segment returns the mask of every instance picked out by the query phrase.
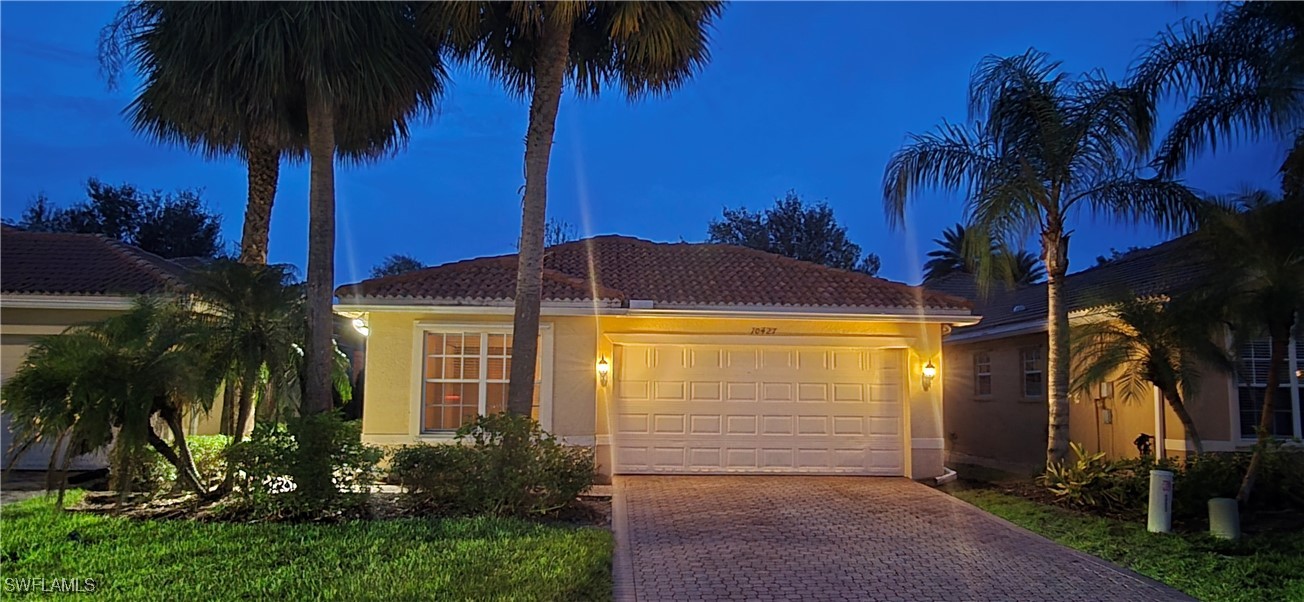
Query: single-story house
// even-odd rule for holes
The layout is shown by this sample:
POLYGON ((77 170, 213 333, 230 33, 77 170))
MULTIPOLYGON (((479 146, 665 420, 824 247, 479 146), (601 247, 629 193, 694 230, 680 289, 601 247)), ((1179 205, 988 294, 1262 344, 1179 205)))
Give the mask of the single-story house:
MULTIPOLYGON (((1020 472, 1038 472, 1044 466, 1047 437, 1047 300, 1045 283, 979 293, 971 275, 953 273, 929 287, 970 299, 982 320, 978 324, 954 329, 944 340, 943 350, 951 365, 945 372, 944 400, 948 462, 980 464, 1020 472)), ((1193 237, 1183 237, 1149 248, 1132 251, 1114 260, 1070 275, 1065 282, 1071 326, 1107 315, 1108 301, 1128 292, 1142 296, 1174 295, 1197 285, 1203 268, 1193 237)), ((1193 449, 1179 420, 1158 395, 1143 401, 1127 401, 1109 383, 1086 394, 1072 396, 1070 404, 1070 440, 1114 458, 1138 457, 1135 440, 1142 434, 1153 436, 1153 451, 1166 456, 1181 456, 1193 449)), ((1232 374, 1211 367, 1203 371, 1198 393, 1185 401, 1207 452, 1245 450, 1253 444, 1265 385, 1269 347, 1266 338, 1239 349, 1239 368, 1232 374)), ((1275 408, 1274 432, 1285 438, 1301 438, 1301 394, 1304 377, 1304 335, 1298 326, 1291 347, 1289 368, 1275 408)))
MULTIPOLYGON (((540 338, 534 414, 544 428, 572 444, 594 446, 601 474, 666 473, 794 473, 896 475, 925 478, 943 474, 942 382, 924 375, 947 371, 941 345, 944 330, 977 322, 965 300, 920 288, 735 246, 689 243, 664 244, 622 236, 600 236, 547 248, 544 262, 540 338)), ((369 330, 362 432, 365 442, 387 446, 446 441, 472 415, 504 410, 511 353, 517 257, 507 255, 468 260, 338 287, 336 311, 357 320, 369 330)))
MULTIPOLYGON (((29 232, 4 226, 0 236, 0 383, 12 376, 23 362, 32 343, 41 337, 59 334, 70 326, 98 321, 128 310, 138 296, 174 294, 182 288, 185 269, 177 264, 123 243, 99 235, 29 232)), ((47 444, 32 447, 18 458, 16 469, 44 469, 48 467, 52 450, 47 444)), ((0 400, 0 413, 3 429, 0 433, 0 462, 8 468, 14 442, 8 417, 3 415, 3 400, 0 400)), ((106 465, 106 455, 102 452, 76 458, 71 466, 78 469, 97 468, 106 465)), ((190 417, 191 431, 200 434, 216 433, 217 421, 199 415, 190 417)))

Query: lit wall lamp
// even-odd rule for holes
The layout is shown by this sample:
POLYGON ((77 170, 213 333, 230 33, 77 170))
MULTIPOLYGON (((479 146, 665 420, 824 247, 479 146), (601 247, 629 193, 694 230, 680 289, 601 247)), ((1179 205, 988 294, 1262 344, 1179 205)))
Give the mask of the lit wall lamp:
POLYGON ((352 325, 356 331, 360 333, 363 337, 369 336, 370 329, 366 321, 363 318, 359 317, 352 320, 352 325))
POLYGON ((603 355, 598 362, 596 367, 601 386, 606 386, 608 381, 608 376, 610 372, 610 365, 603 355))
POLYGON ((930 360, 922 367, 922 389, 927 392, 931 387, 932 382, 936 376, 937 370, 930 360))

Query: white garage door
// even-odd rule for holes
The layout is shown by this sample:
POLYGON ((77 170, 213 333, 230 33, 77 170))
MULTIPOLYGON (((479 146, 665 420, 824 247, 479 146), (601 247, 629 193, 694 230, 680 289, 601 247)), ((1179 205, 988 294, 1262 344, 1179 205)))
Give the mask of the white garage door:
POLYGON ((674 344, 619 344, 615 351, 612 423, 615 473, 792 473, 904 475, 901 387, 901 350, 813 346, 674 344))

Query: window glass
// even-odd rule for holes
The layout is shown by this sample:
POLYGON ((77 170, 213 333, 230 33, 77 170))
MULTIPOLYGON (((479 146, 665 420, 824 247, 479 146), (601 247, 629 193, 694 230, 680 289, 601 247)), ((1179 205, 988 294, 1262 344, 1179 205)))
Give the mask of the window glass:
POLYGON ((1023 377, 1023 396, 1029 398, 1034 398, 1043 396, 1044 385, 1041 348, 1029 348, 1022 350, 1021 354, 1023 377))
MULTIPOLYGON (((480 413, 496 413, 505 411, 512 350, 512 335, 503 333, 468 332, 442 333, 425 333, 424 349, 425 355, 421 364, 423 385, 422 398, 422 431, 427 432, 456 430, 480 413)), ((543 376, 542 371, 537 368, 532 417, 539 419, 539 391, 543 376)))
POLYGON ((978 352, 974 354, 974 394, 978 396, 986 396, 991 395, 992 387, 991 359, 989 352, 978 352))
MULTIPOLYGON (((1240 433, 1243 438, 1255 438, 1262 416, 1262 409, 1267 388, 1271 351, 1271 340, 1264 338, 1243 345, 1239 351, 1239 364, 1236 373, 1238 407, 1240 418, 1240 433)), ((1297 369, 1301 365, 1299 335, 1298 331, 1291 350, 1295 356, 1294 361, 1287 361, 1278 374, 1278 387, 1273 402, 1273 414, 1270 424, 1270 434, 1281 437, 1292 437, 1296 433, 1293 396, 1298 394, 1299 378, 1292 370, 1292 363, 1297 369)))

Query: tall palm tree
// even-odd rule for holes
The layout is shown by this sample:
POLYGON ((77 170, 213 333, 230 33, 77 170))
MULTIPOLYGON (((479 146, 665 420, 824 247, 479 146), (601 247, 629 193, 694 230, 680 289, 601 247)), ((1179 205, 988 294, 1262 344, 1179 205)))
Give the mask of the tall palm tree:
MULTIPOLYGON (((1097 72, 1070 79, 1043 53, 1034 50, 1009 58, 987 57, 974 70, 969 89, 970 125, 943 124, 936 132, 912 136, 912 141, 893 155, 885 170, 883 189, 889 222, 898 226, 903 222, 907 203, 924 188, 936 187, 965 193, 971 255, 982 255, 994 248, 1015 248, 1027 234, 1039 234, 1048 283, 1049 386, 1047 463, 1060 463, 1067 453, 1069 365, 1068 315, 1062 285, 1068 270, 1069 227, 1075 215, 1084 210, 1129 222, 1148 221, 1173 229, 1189 225, 1197 199, 1185 186, 1169 180, 1137 177, 1134 168, 1148 152, 1154 125, 1154 106, 1140 93, 1110 82, 1097 72)), ((994 262, 979 262, 980 281, 995 268, 994 262)))
MULTIPOLYGON (((216 104, 215 116, 227 114, 221 107, 252 107, 259 117, 249 119, 255 128, 264 125, 263 115, 274 123, 290 123, 289 133, 302 134, 310 163, 307 299, 308 331, 305 412, 325 411, 331 407, 332 326, 331 305, 334 271, 335 226, 334 165, 337 158, 364 160, 387 156, 407 139, 409 122, 429 112, 442 92, 445 76, 437 47, 416 27, 412 4, 359 2, 176 3, 158 2, 139 9, 149 15, 131 39, 139 39, 137 54, 159 69, 162 93, 173 95, 168 102, 195 102, 216 104), (193 86, 201 93, 175 99, 193 86), (138 50, 143 43, 151 53, 138 50), (283 114, 284 122, 272 118, 283 114)), ((240 123, 231 126, 237 139, 240 123)))
POLYGON ((1199 233, 1208 253, 1212 277, 1206 285, 1221 301, 1241 343, 1266 334, 1270 341, 1269 363, 1258 431, 1258 443, 1238 494, 1242 503, 1248 502, 1262 461, 1262 455, 1272 436, 1272 419, 1282 377, 1286 372, 1290 337, 1299 313, 1304 310, 1304 225, 1304 201, 1297 197, 1279 200, 1266 193, 1254 193, 1241 198, 1237 208, 1211 207, 1199 233))
POLYGON ((1106 317, 1074 327, 1071 336, 1074 373, 1071 389, 1076 393, 1086 392, 1093 386, 1111 379, 1118 380, 1117 391, 1125 401, 1143 401, 1149 397, 1151 386, 1157 388, 1183 425, 1186 437, 1193 445, 1197 453, 1203 453, 1203 445, 1196 426, 1184 402, 1198 389, 1203 370, 1207 367, 1223 370, 1231 370, 1231 361, 1223 347, 1213 341, 1221 324, 1216 311, 1212 311, 1194 295, 1182 296, 1169 300, 1128 296, 1112 305, 1106 317))
MULTIPOLYGON (((142 299, 129 311, 96 324, 74 327, 65 333, 37 341, 17 373, 5 384, 6 412, 12 414, 19 438, 53 438, 67 446, 66 458, 113 443, 115 469, 129 475, 138 450, 148 444, 176 467, 180 484, 198 495, 209 493, 196 468, 187 444, 182 418, 188 413, 209 410, 226 370, 212 359, 211 348, 203 330, 196 328, 189 309, 174 302, 142 299), (173 440, 169 443, 156 434, 152 422, 157 419, 165 425, 173 440)), ((129 484, 130 477, 120 481, 129 484)))
POLYGON ((709 60, 708 29, 722 11, 722 1, 677 2, 663 1, 620 2, 572 1, 546 2, 534 1, 431 3, 423 9, 423 22, 436 38, 451 43, 459 58, 474 63, 502 82, 510 93, 530 100, 529 122, 525 139, 525 179, 514 315, 513 360, 510 377, 508 410, 526 416, 531 410, 537 352, 549 162, 560 100, 567 85, 579 96, 596 96, 604 86, 616 86, 629 98, 668 94, 681 86, 709 60))
POLYGON ((134 130, 160 142, 180 145, 210 157, 237 156, 247 165, 247 198, 240 249, 240 262, 266 263, 271 215, 278 183, 281 157, 302 158, 306 145, 302 124, 291 118, 287 98, 251 94, 251 89, 233 84, 243 78, 240 65, 220 60, 225 44, 195 44, 194 40, 206 40, 232 21, 246 18, 222 3, 200 3, 187 7, 178 7, 166 2, 143 1, 126 4, 101 31, 99 50, 101 67, 111 88, 116 88, 127 68, 134 67, 143 79, 137 94, 125 110, 134 130))
POLYGON ((1240 136, 1259 138, 1269 136, 1293 142, 1293 148, 1281 167, 1287 195, 1300 193, 1304 175, 1304 5, 1292 2, 1240 2, 1224 4, 1212 19, 1190 20, 1159 34, 1133 74, 1134 84, 1156 98, 1173 93, 1188 99, 1190 103, 1159 148, 1157 164, 1165 174, 1175 173, 1207 146, 1215 150, 1218 144, 1240 136))
POLYGON ((1038 257, 1023 249, 1003 253, 1000 257, 1003 267, 1007 274, 1007 279, 1015 285, 1035 284, 1045 278, 1045 271, 1038 257))

